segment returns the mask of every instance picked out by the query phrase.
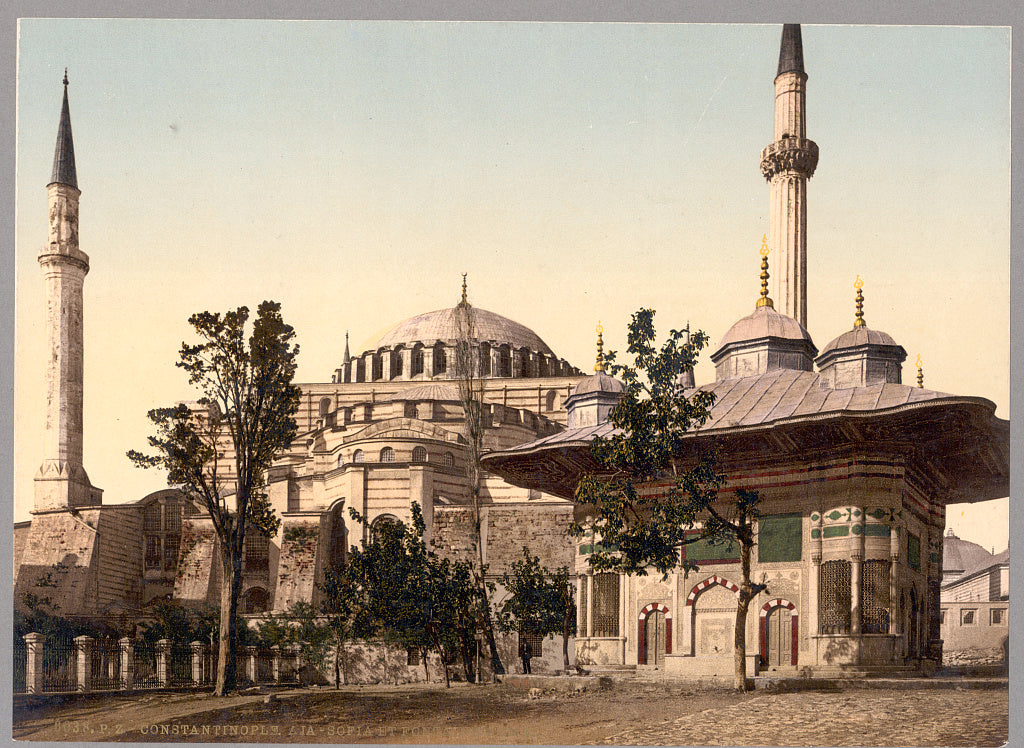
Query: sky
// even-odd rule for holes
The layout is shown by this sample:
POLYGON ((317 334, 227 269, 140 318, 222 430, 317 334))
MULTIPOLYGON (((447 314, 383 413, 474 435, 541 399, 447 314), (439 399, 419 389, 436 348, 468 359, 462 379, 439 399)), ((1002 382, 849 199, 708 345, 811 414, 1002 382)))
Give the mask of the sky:
MULTIPOLYGON (((346 330, 356 354, 399 320, 458 302, 462 272, 468 273, 470 302, 528 325, 560 356, 586 370, 594 359, 595 325, 602 322, 606 349, 622 349, 631 313, 652 306, 661 331, 690 324, 709 333, 712 349, 735 321, 751 312, 759 290, 761 236, 768 231, 769 190, 759 170, 760 150, 770 142, 780 25, 23 19, 19 25, 17 84, 15 449, 15 520, 30 518, 33 475, 42 457, 43 283, 36 256, 46 237, 46 199, 66 66, 81 200, 79 237, 92 265, 85 283, 85 469, 108 503, 134 501, 165 486, 164 475, 131 467, 124 452, 146 445, 149 409, 194 397, 175 362, 191 313, 278 300, 301 345, 298 382, 327 381, 341 360, 346 330)), ((866 323, 893 336, 908 352, 903 381, 913 383, 920 354, 927 388, 988 398, 1009 419, 1010 31, 1006 27, 803 26, 809 137, 820 146, 819 166, 808 186, 808 328, 818 348, 853 326, 855 276, 863 278, 866 323)), ((949 507, 948 524, 957 535, 999 552, 1008 545, 1007 501, 949 507)), ((714 379, 707 359, 696 368, 697 384, 714 379)))

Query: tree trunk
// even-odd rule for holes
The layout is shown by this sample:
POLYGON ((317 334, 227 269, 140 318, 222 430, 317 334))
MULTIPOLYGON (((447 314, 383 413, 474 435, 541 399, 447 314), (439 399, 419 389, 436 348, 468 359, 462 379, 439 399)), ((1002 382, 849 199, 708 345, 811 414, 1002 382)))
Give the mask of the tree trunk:
POLYGON ((221 560, 222 566, 218 666, 216 687, 214 694, 218 696, 226 696, 236 689, 236 679, 237 607, 242 581, 241 558, 233 559, 230 544, 221 544, 221 560))
POLYGON ((742 578, 738 599, 734 631, 734 689, 738 691, 748 691, 748 682, 746 674, 746 624, 750 601, 753 597, 750 575, 751 549, 752 543, 740 539, 742 578))

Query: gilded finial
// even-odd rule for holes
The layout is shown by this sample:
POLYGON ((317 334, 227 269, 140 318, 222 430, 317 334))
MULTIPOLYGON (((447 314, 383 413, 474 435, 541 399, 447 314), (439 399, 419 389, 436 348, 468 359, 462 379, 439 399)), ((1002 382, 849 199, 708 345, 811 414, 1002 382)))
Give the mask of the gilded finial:
POLYGON ((595 372, 605 372, 605 364, 603 354, 603 327, 599 320, 596 330, 598 336, 597 341, 597 351, 596 362, 594 368, 595 372))
POLYGON ((866 326, 866 323, 863 317, 863 296, 862 292, 863 282, 858 273, 854 286, 857 292, 856 299, 856 310, 854 328, 859 327, 866 326))
POLYGON ((760 253, 762 258, 760 280, 761 278, 761 290, 760 295, 755 304, 755 309, 764 306, 773 308, 773 301, 768 295, 768 282, 769 278, 768 267, 768 259, 769 249, 767 241, 767 236, 763 235, 760 253))
POLYGON ((917 378, 917 384, 918 388, 923 388, 923 384, 924 376, 923 378, 922 359, 919 353, 916 363, 918 371, 917 378))
POLYGON ((458 306, 461 307, 465 307, 469 306, 467 296, 467 283, 466 279, 467 273, 463 272, 462 275, 462 296, 458 306))

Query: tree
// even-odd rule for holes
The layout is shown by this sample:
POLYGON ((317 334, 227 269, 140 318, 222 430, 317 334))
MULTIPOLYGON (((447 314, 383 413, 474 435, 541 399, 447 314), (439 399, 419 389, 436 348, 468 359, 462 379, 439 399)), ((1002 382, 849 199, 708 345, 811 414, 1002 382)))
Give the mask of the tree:
POLYGON ((484 382, 480 375, 479 347, 475 332, 475 313, 466 296, 465 275, 463 273, 463 296, 456 308, 456 316, 458 335, 455 352, 455 371, 461 403, 464 413, 464 433, 467 444, 467 475, 469 484, 474 532, 474 542, 477 552, 476 564, 472 568, 475 584, 483 600, 478 624, 484 633, 488 646, 492 672, 498 676, 505 672, 497 647, 488 595, 481 528, 481 487, 483 472, 480 461, 484 451, 484 438, 487 425, 484 401, 484 382))
POLYGON ((503 583, 509 596, 504 600, 499 609, 499 626, 508 631, 517 631, 521 638, 526 633, 545 635, 561 632, 563 641, 563 668, 567 673, 570 667, 568 653, 568 640, 576 626, 576 607, 573 594, 574 588, 568 568, 564 566, 552 572, 542 566, 538 557, 531 555, 528 547, 523 546, 523 558, 512 564, 510 571, 503 576, 503 583))
MULTIPOLYGON (((634 314, 628 329, 628 352, 634 359, 633 366, 616 364, 614 351, 606 356, 611 374, 622 378, 626 392, 609 417, 617 430, 610 437, 594 439, 592 453, 603 468, 600 474, 584 475, 576 489, 576 501, 593 509, 589 528, 600 536, 601 546, 589 557, 592 568, 645 575, 650 566, 664 575, 681 565, 684 570, 696 570, 695 563, 680 560, 680 547, 697 541, 718 542, 734 539, 740 544, 742 576, 734 629, 734 688, 745 691, 745 628, 749 603, 765 586, 750 581, 750 555, 754 542, 753 523, 758 517, 759 496, 756 492, 740 490, 732 499, 723 499, 718 493, 726 478, 719 472, 719 460, 713 449, 698 451, 694 433, 707 422, 715 398, 712 392, 696 390, 687 397, 678 375, 692 369, 709 338, 702 332, 674 331, 660 348, 655 347, 654 310, 642 309, 634 314), (686 532, 700 524, 700 533, 686 532)), ((587 530, 576 522, 570 530, 577 537, 587 530)))
POLYGON ((189 374, 189 382, 199 390, 198 410, 183 404, 148 412, 157 432, 148 441, 157 454, 148 455, 132 450, 127 455, 139 467, 161 467, 168 472, 168 483, 201 502, 212 520, 219 546, 222 578, 216 695, 225 695, 235 688, 238 601, 242 582, 243 549, 246 533, 251 530, 271 537, 280 525, 265 492, 266 473, 275 455, 288 445, 297 432, 294 418, 301 392, 292 384, 299 347, 293 343, 295 331, 282 320, 279 303, 267 301, 261 303, 247 339, 249 311, 245 306, 223 314, 202 311, 188 320, 201 341, 194 345, 183 343, 176 364, 189 374))
MULTIPOLYGON (((434 650, 441 660, 447 685, 449 681, 448 665, 457 651, 461 654, 467 681, 475 678, 473 662, 476 626, 483 600, 472 580, 470 564, 441 558, 429 550, 424 540, 425 526, 419 504, 412 503, 412 526, 399 522, 379 523, 363 549, 353 548, 348 566, 351 578, 361 591, 362 601, 369 624, 383 641, 419 651, 434 650)), ((353 510, 352 517, 365 524, 365 519, 353 510)))

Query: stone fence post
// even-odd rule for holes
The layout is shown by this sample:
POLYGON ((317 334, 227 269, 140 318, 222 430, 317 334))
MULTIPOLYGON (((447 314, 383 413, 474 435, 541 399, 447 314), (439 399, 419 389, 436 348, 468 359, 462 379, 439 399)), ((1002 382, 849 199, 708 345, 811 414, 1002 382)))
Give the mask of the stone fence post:
POLYGON ((247 673, 249 681, 253 683, 257 683, 257 672, 258 648, 254 646, 246 646, 247 660, 247 673))
POLYGON ((206 643, 199 641, 194 641, 190 643, 191 652, 192 674, 192 681, 194 685, 201 685, 204 681, 204 665, 206 657, 206 643))
POLYGON ((169 662, 172 644, 172 641, 168 639, 162 639, 156 642, 156 665, 158 682, 161 687, 167 687, 169 684, 169 662))
POLYGON ((134 685, 134 641, 129 637, 124 637, 119 641, 120 645, 122 684, 125 689, 129 691, 133 689, 134 685))
POLYGON ((92 659, 91 654, 94 641, 90 636, 82 635, 74 639, 77 651, 77 687, 80 692, 89 692, 91 689, 92 673, 92 659))
POLYGON ((280 683, 281 665, 281 653, 279 644, 271 647, 272 657, 272 675, 274 683, 280 683))
POLYGON ((44 685, 43 666, 44 645, 46 637, 39 633, 29 633, 23 637, 26 643, 26 689, 29 693, 42 694, 44 685))

